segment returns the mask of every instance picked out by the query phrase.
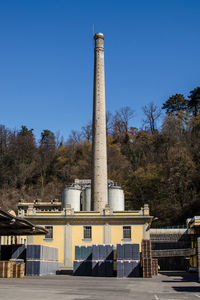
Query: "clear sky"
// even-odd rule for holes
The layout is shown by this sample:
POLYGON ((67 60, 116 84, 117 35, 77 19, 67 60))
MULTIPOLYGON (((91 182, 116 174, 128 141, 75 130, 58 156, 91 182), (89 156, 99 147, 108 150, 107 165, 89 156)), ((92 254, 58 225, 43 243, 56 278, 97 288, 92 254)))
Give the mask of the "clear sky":
POLYGON ((194 0, 105 0, 97 1, 81 0, 77 1, 57 0, 0 0, 0 123, 11 129, 20 128, 22 124, 33 129, 38 139, 43 128, 55 132, 59 131, 66 139, 72 129, 78 130, 92 118, 93 60, 93 23, 95 32, 103 32, 105 36, 106 107, 113 112, 124 106, 131 106, 136 112, 136 117, 131 121, 132 126, 141 127, 141 119, 143 118, 142 107, 151 101, 160 106, 174 93, 182 93, 186 95, 194 88, 200 85, 200 0, 194 0))

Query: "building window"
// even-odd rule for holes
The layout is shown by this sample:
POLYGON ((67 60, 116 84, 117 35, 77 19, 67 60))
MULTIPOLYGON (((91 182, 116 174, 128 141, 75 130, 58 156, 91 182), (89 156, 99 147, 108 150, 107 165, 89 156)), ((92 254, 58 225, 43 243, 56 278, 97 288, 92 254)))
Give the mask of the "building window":
POLYGON ((123 226, 123 239, 131 239, 131 226, 123 226))
POLYGON ((45 229, 49 230, 47 231, 49 232, 45 235, 45 239, 53 239, 53 226, 45 226, 45 229))
POLYGON ((84 226, 83 229, 83 238, 86 239, 92 239, 92 227, 90 226, 84 226))

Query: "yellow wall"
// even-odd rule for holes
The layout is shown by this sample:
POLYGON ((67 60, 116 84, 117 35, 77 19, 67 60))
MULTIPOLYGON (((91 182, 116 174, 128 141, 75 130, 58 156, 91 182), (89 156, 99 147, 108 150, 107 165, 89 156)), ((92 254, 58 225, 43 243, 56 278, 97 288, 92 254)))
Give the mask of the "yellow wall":
POLYGON ((195 267, 193 268, 197 268, 197 255, 193 255, 195 256, 191 256, 190 259, 190 266, 195 267))
MULTIPOLYGON (((45 236, 40 235, 36 236, 33 237, 33 244, 41 244, 50 246, 55 247, 59 249, 59 262, 63 264, 64 262, 64 226, 62 225, 54 225, 53 228, 53 239, 45 239, 45 236)), ((52 224, 48 224, 49 227, 52 224)))
POLYGON ((139 243, 141 251, 141 242, 143 238, 143 227, 144 223, 138 224, 130 224, 127 222, 122 221, 118 221, 116 225, 114 221, 107 222, 109 221, 103 222, 99 224, 95 224, 93 220, 85 222, 81 220, 81 224, 76 224, 76 222, 67 222, 67 224, 71 226, 71 241, 67 231, 64 230, 64 224, 59 224, 59 220, 56 225, 51 224, 50 220, 48 220, 47 226, 53 225, 53 240, 44 239, 46 238, 43 236, 33 236, 33 244, 41 244, 56 247, 59 249, 59 262, 61 265, 64 264, 64 240, 68 245, 66 252, 66 256, 70 255, 69 252, 71 252, 71 258, 73 263, 75 256, 75 245, 84 245, 101 244, 106 243, 105 240, 109 239, 109 243, 113 244, 115 246, 119 243, 123 243, 127 242, 134 243, 139 243), (92 226, 92 240, 83 240, 83 226, 92 226), (123 240, 123 226, 131 226, 131 240, 123 240))
POLYGON ((78 245, 87 245, 98 244, 102 244, 103 242, 103 225, 95 225, 88 223, 90 224, 83 224, 86 226, 92 226, 92 237, 91 241, 87 241, 83 239, 83 225, 73 225, 72 228, 72 262, 74 261, 75 257, 75 246, 78 245))
MULTIPOLYGON (((123 239, 123 226, 130 226, 127 224, 122 224, 120 225, 111 225, 111 244, 115 245, 119 243, 123 243, 125 242, 123 239)), ((141 225, 131 225, 131 240, 127 242, 134 243, 139 243, 141 248, 141 241, 143 238, 143 226, 141 225)))
POLYGON ((117 211, 119 212, 113 212, 113 215, 122 216, 129 216, 130 215, 131 216, 136 215, 140 215, 140 211, 121 211, 123 212, 117 211))

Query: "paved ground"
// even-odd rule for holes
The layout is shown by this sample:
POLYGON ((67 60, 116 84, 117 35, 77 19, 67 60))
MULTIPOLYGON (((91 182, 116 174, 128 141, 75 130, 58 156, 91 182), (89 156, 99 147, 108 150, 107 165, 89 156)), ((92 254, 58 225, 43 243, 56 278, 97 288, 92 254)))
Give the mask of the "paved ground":
POLYGON ((80 300, 84 299, 89 300, 121 300, 125 299, 154 300, 179 300, 181 299, 196 300, 200 299, 200 284, 196 280, 196 275, 186 274, 167 273, 167 275, 161 274, 153 279, 133 278, 126 279, 110 278, 82 277, 75 277, 68 275, 62 275, 39 277, 26 277, 23 279, 0 279, 0 297, 4 300, 10 299, 15 300, 35 299, 62 300, 62 299, 69 300, 80 300))

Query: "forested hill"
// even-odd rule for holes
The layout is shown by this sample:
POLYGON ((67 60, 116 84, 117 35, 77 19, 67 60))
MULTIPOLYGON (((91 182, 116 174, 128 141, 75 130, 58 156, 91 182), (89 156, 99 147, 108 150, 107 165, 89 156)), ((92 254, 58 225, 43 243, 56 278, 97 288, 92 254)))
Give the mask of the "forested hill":
MULTIPOLYGON (((172 95, 160 109, 152 102, 143 107, 144 117, 141 130, 129 126, 130 120, 134 118, 134 110, 129 107, 123 107, 113 114, 107 112, 108 168, 108 178, 121 184, 125 192, 126 200, 126 208, 131 209, 138 209, 145 203, 149 203, 152 215, 160 218, 155 225, 166 225, 185 224, 185 218, 200 214, 200 86, 189 93, 188 100, 181 94, 172 95), (160 129, 156 128, 159 119, 161 124, 160 129)), ((37 199, 48 200, 59 198, 64 184, 72 183, 75 178, 84 179, 91 178, 91 122, 82 127, 80 132, 73 130, 67 141, 48 130, 42 131, 40 142, 36 143, 33 130, 23 125, 19 131, 8 130, 4 125, 0 125, 0 206, 5 209, 16 209, 16 204, 20 198, 26 201, 37 199)))

